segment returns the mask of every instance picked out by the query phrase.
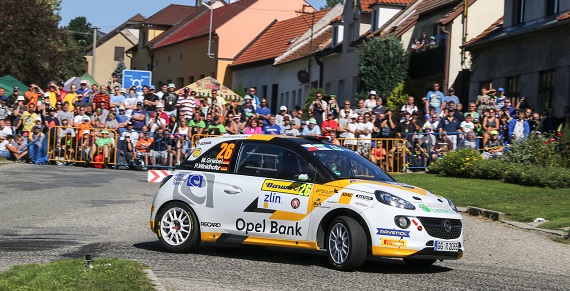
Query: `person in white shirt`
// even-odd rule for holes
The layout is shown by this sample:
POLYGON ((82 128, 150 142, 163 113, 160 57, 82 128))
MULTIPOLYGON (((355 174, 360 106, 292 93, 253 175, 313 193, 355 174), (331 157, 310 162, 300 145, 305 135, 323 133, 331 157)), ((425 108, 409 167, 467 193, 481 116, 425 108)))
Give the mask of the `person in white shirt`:
POLYGON ((373 90, 369 92, 369 95, 367 100, 365 100, 365 107, 371 111, 375 106, 376 108, 376 102, 377 94, 375 90, 373 90))
POLYGON ((472 121, 472 118, 470 114, 466 115, 466 120, 462 122, 460 126, 463 132, 472 132, 474 129, 474 125, 472 121))
POLYGON ((375 126, 370 122, 370 115, 371 114, 367 113, 357 119, 359 123, 357 127, 356 134, 359 139, 359 152, 363 157, 368 157, 371 147, 371 134, 375 126))

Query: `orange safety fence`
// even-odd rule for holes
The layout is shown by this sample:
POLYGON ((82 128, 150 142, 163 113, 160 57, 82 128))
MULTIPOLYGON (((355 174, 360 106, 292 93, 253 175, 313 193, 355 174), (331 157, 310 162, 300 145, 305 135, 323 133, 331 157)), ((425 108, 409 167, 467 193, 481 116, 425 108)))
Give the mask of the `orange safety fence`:
POLYGON ((49 128, 47 136, 48 140, 47 147, 47 152, 49 161, 60 163, 87 163, 94 164, 94 167, 102 167, 103 164, 110 165, 114 165, 117 161, 117 140, 119 135, 116 130, 103 128, 85 128, 75 127, 55 126, 49 128))
POLYGON ((405 140, 397 138, 337 138, 340 144, 341 145, 356 152, 369 160, 385 171, 391 173, 400 173, 405 171, 407 166, 408 166, 406 156, 408 150, 405 145, 405 140))

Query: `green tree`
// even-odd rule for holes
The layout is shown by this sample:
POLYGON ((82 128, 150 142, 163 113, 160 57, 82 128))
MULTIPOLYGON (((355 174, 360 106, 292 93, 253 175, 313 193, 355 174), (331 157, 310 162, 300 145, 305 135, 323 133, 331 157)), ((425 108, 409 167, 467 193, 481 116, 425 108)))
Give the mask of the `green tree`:
POLYGON ((117 65, 117 66, 113 72, 114 73, 117 75, 117 80, 122 80, 122 73, 126 68, 125 64, 124 64, 123 60, 120 60, 117 65))
POLYGON ((409 63, 409 57, 398 38, 391 36, 382 36, 380 37, 371 39, 364 44, 364 48, 360 51, 358 56, 359 66, 358 76, 359 80, 359 91, 356 98, 362 99, 366 97, 369 90, 376 90, 379 96, 384 98, 390 95, 391 91, 407 78, 409 63))
POLYGON ((84 46, 81 46, 73 36, 74 35, 68 34, 64 29, 64 34, 60 43, 61 55, 65 61, 61 63, 60 67, 55 75, 59 80, 66 80, 74 76, 80 76, 86 72, 86 66, 87 64, 83 56, 83 52, 84 46))
POLYGON ((80 16, 82 17, 77 17, 71 20, 66 28, 76 41, 84 48, 92 44, 93 40, 93 27, 91 23, 87 21, 86 17, 80 16))
MULTIPOLYGON (((386 103, 386 107, 394 111, 399 110, 403 105, 407 104, 408 98, 411 96, 409 92, 411 92, 410 85, 406 82, 402 82, 392 90, 388 96, 386 103)), ((420 107, 418 104, 418 108, 420 107)), ((417 99, 416 102, 417 104, 417 99)))
POLYGON ((326 4, 324 6, 320 7, 320 10, 328 8, 330 8, 334 7, 337 3, 343 4, 344 0, 326 0, 326 4))
POLYGON ((238 85, 233 91, 238 95, 242 97, 244 97, 246 95, 246 91, 245 87, 244 87, 242 82, 240 81, 238 85))
POLYGON ((65 55, 66 48, 61 45, 65 42, 65 35, 58 27, 59 16, 54 7, 59 6, 59 1, 37 0, 1 0, 0 5, 0 25, 2 33, 0 39, 0 75, 10 74, 25 83, 31 83, 46 84, 61 72, 62 65, 66 62, 65 55))

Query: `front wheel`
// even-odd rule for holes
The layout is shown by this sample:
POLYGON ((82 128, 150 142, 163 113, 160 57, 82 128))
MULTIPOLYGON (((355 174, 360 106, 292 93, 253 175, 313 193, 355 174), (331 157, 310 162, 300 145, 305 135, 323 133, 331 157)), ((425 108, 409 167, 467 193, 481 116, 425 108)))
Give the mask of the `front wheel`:
POLYGON ((345 271, 352 271, 359 268, 364 262, 366 258, 367 246, 367 237, 362 226, 357 221, 350 217, 345 216, 341 216, 334 219, 329 226, 328 235, 328 259, 331 265, 335 269, 345 271))
POLYGON ((184 203, 178 202, 172 202, 165 206, 158 214, 157 235, 163 247, 171 252, 186 252, 192 250, 198 244, 199 232, 198 222, 195 214, 192 209, 184 203))

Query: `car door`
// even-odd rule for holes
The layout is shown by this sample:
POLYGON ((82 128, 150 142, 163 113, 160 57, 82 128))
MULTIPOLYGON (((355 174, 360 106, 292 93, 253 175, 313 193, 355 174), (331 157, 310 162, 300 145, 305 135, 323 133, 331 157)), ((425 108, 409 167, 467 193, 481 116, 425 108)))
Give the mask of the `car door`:
POLYGON ((312 191, 314 179, 316 172, 306 159, 293 149, 280 144, 255 141, 243 141, 235 165, 234 174, 227 174, 227 182, 235 185, 237 189, 228 189, 216 196, 220 200, 217 204, 220 218, 225 232, 235 235, 242 240, 252 237, 294 240, 306 240, 310 220, 309 215, 309 197, 312 191), (306 169, 301 169, 304 164, 306 169))

